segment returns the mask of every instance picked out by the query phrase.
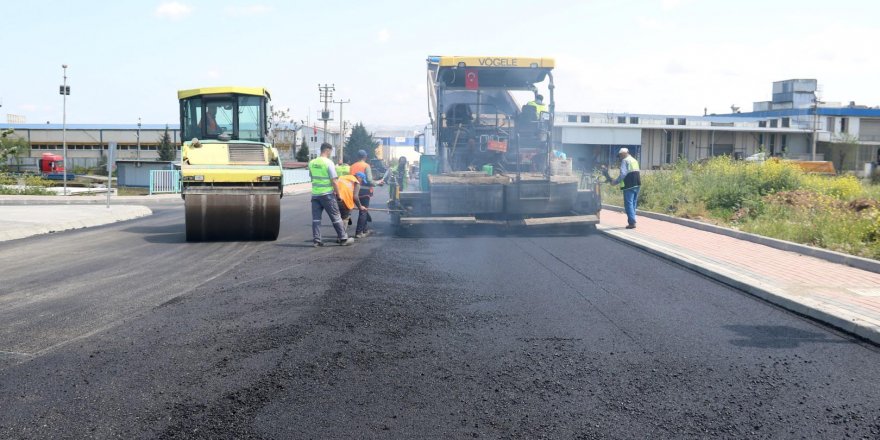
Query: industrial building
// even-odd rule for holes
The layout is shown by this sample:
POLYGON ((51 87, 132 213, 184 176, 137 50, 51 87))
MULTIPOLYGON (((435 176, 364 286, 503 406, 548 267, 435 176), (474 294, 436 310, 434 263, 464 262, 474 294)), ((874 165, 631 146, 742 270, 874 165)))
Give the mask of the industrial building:
POLYGON ((682 159, 692 162, 720 155, 744 157, 763 151, 770 155, 802 160, 822 160, 833 161, 837 170, 863 172, 865 163, 880 161, 880 108, 859 106, 852 102, 845 106, 838 103, 827 103, 816 100, 817 82, 813 79, 794 79, 773 83, 772 97, 770 101, 754 102, 752 112, 697 116, 681 115, 655 115, 619 113, 556 112, 554 137, 558 140, 560 149, 573 159, 575 168, 586 169, 613 161, 617 149, 624 146, 637 153, 643 168, 655 169, 682 159))
MULTIPOLYGON (((555 131, 553 135, 557 148, 572 158, 574 169, 591 170, 597 165, 614 163, 619 147, 627 147, 640 159, 643 169, 657 169, 683 159, 691 162, 721 155, 744 157, 763 151, 770 155, 803 160, 826 160, 834 162, 836 170, 862 173, 866 163, 880 162, 880 107, 824 102, 817 99, 817 81, 812 78, 773 82, 770 101, 754 102, 752 111, 698 116, 558 111, 555 116, 555 131)), ((110 143, 117 143, 116 159, 153 160, 158 157, 157 146, 166 126, 157 124, 131 125, 68 124, 66 132, 69 167, 93 167, 102 162, 110 143)), ((35 167, 37 159, 45 152, 60 154, 62 150, 62 127, 58 124, 34 124, 0 123, 0 129, 15 128, 15 135, 27 139, 32 148, 30 157, 20 161, 25 167, 35 167)), ((338 146, 339 132, 313 125, 281 129, 276 132, 276 143, 283 157, 292 159, 298 146, 305 140, 313 157, 317 155, 320 144, 325 141, 338 146)), ((383 158, 390 160, 406 154, 412 161, 418 154, 415 150, 415 140, 419 134, 417 130, 381 129, 372 133, 380 144, 383 158)), ((167 126, 173 144, 180 145, 178 124, 167 126)))

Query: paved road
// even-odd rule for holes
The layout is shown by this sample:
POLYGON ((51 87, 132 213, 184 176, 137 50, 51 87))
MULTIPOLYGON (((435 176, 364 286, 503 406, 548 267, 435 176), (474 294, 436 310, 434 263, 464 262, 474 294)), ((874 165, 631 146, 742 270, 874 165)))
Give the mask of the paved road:
POLYGON ((115 225, 0 243, 0 438, 448 438, 475 437, 502 438, 877 438, 880 434, 880 350, 602 236, 515 236, 449 234, 421 238, 391 237, 383 214, 375 214, 381 233, 351 247, 311 248, 306 195, 284 198, 282 234, 277 242, 185 244, 181 206, 156 207, 151 217, 115 225))

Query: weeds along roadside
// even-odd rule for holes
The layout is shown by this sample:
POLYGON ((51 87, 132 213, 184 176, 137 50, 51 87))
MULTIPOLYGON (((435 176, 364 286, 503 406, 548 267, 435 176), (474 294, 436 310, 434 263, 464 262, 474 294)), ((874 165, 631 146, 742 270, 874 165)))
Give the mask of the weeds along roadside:
POLYGON ((49 195, 54 194, 45 188, 52 186, 52 182, 37 175, 15 175, 7 173, 0 173, 0 195, 49 195))
MULTIPOLYGON (((819 247, 864 257, 880 259, 880 185, 864 183, 852 175, 830 176, 807 174, 796 165, 783 161, 769 161, 762 163, 733 161, 726 157, 717 157, 701 163, 689 164, 682 160, 668 169, 643 173, 639 204, 640 209, 713 223, 761 235, 819 247)), ((608 204, 622 205, 621 189, 605 184, 603 188, 603 200, 608 204)))

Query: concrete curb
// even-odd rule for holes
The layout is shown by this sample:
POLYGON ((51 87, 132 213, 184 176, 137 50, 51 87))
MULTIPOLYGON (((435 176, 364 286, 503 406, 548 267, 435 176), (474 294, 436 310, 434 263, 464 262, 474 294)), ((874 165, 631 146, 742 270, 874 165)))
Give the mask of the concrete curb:
MULTIPOLYGON (((2 195, 0 199, 0 206, 43 205, 106 205, 106 196, 34 196, 2 195)), ((180 194, 159 194, 148 196, 111 196, 110 206, 139 205, 179 205, 184 203, 180 194)), ((282 191, 285 196, 305 194, 311 192, 311 183, 286 185, 282 191)))
POLYGON ((685 267, 795 313, 806 316, 867 340, 880 346, 880 326, 863 320, 846 310, 819 302, 806 297, 795 297, 766 282, 743 275, 713 263, 690 256, 623 232, 615 228, 599 225, 597 229, 602 233, 614 239, 636 247, 685 267))
MULTIPOLYGON (((637 210, 637 215, 673 223, 742 240, 751 242, 786 251, 793 252, 825 260, 834 263, 847 265, 856 268, 880 274, 880 261, 870 259, 786 241, 762 236, 710 224, 648 211, 637 210)), ((603 204, 602 208, 619 212, 624 212, 622 207, 603 204)))
MULTIPOLYGON (((129 205, 124 206, 118 205, 110 208, 94 207, 96 212, 92 215, 83 218, 66 220, 60 219, 48 222, 30 223, 26 221, 12 222, 0 230, 0 242, 24 238, 31 236, 104 225, 151 215, 153 212, 147 206, 129 205)), ((35 218, 58 218, 58 211, 59 207, 41 206, 28 208, 28 216, 35 218)), ((13 206, 6 209, 15 209, 13 206)))

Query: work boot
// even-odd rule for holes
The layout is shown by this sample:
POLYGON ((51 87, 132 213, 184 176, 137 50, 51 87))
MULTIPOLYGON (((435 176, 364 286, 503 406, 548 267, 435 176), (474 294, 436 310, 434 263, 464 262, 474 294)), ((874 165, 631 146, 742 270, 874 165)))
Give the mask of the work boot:
POLYGON ((634 224, 628 224, 626 227, 626 229, 635 229, 636 227, 636 225, 634 224))
POLYGON ((345 239, 338 240, 339 245, 342 246, 346 246, 350 245, 354 243, 354 238, 350 237, 349 237, 345 239))

